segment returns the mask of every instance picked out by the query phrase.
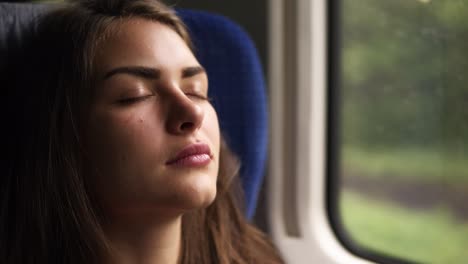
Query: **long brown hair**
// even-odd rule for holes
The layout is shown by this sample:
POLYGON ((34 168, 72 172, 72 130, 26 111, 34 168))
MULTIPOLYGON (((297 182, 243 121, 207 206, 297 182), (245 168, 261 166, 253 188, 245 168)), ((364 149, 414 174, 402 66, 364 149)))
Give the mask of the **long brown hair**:
MULTIPOLYGON (((98 205, 93 199, 83 175, 82 164, 85 155, 80 142, 80 120, 93 92, 94 75, 93 60, 98 44, 105 39, 119 20, 134 17, 144 18, 167 25, 180 35, 191 48, 191 42, 184 25, 172 10, 156 0, 88 0, 64 5, 41 18, 37 28, 26 46, 20 48, 21 55, 9 66, 11 71, 5 83, 8 102, 2 106, 7 121, 11 128, 4 134, 5 151, 10 156, 3 160, 4 175, 0 178, 0 263, 16 264, 33 263, 94 263, 101 253, 110 250, 101 226, 98 205)), ((223 142, 220 157, 220 168, 217 185, 217 197, 209 207, 184 214, 182 222, 182 248, 179 263, 282 263, 280 256, 266 237, 246 220, 240 208, 242 201, 238 175, 239 162, 223 142)))

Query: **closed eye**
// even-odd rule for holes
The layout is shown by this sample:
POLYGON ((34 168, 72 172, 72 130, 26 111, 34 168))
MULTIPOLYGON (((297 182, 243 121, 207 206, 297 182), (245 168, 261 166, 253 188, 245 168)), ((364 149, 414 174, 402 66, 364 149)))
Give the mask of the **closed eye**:
POLYGON ((188 96, 190 98, 202 100, 211 101, 211 99, 207 96, 203 94, 195 93, 185 93, 187 97, 188 96))
POLYGON ((155 95, 150 94, 148 95, 140 96, 136 97, 132 97, 121 99, 117 101, 118 104, 127 105, 128 105, 140 102, 150 98, 151 97, 155 95))

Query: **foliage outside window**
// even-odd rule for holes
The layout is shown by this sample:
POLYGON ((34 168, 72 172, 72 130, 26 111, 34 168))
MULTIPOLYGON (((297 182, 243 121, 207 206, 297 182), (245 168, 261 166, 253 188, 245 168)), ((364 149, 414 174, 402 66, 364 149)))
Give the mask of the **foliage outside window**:
POLYGON ((341 219, 344 228, 355 245, 366 250, 410 261, 426 263, 465 263, 468 256, 468 166, 468 57, 466 50, 468 39, 468 2, 463 0, 442 1, 438 0, 343 0, 341 4, 341 88, 341 131, 340 160, 341 190, 339 204, 341 219))

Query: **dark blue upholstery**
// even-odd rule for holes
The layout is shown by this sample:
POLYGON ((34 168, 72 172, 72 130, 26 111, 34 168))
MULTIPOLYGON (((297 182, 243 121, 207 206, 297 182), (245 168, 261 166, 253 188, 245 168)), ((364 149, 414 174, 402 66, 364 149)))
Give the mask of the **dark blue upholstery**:
MULTIPOLYGON (((178 12, 187 25, 194 42, 197 56, 200 62, 206 69, 208 73, 210 89, 210 96, 218 113, 222 132, 229 145, 240 158, 242 163, 241 172, 242 185, 245 193, 247 218, 251 218, 255 210, 258 193, 262 183, 267 147, 267 109, 263 74, 256 50, 251 40, 243 30, 233 22, 221 16, 199 11, 179 10, 178 12)), ((31 20, 46 9, 47 5, 29 4, 16 4, 0 3, 0 69, 3 73, 5 62, 8 58, 8 50, 21 44, 23 35, 31 20)))

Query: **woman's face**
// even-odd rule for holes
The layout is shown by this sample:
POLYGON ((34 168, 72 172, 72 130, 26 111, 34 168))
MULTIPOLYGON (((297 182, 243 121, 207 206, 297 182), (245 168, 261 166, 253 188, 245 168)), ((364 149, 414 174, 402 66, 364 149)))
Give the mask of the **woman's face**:
POLYGON ((141 19, 129 19, 121 22, 115 32, 99 45, 95 63, 98 78, 94 94, 88 114, 84 134, 84 141, 88 159, 86 167, 93 190, 105 212, 113 214, 179 214, 188 210, 206 206, 212 202, 216 194, 216 182, 218 171, 220 136, 216 112, 207 99, 208 82, 206 73, 181 37, 170 28, 160 23, 141 19))

